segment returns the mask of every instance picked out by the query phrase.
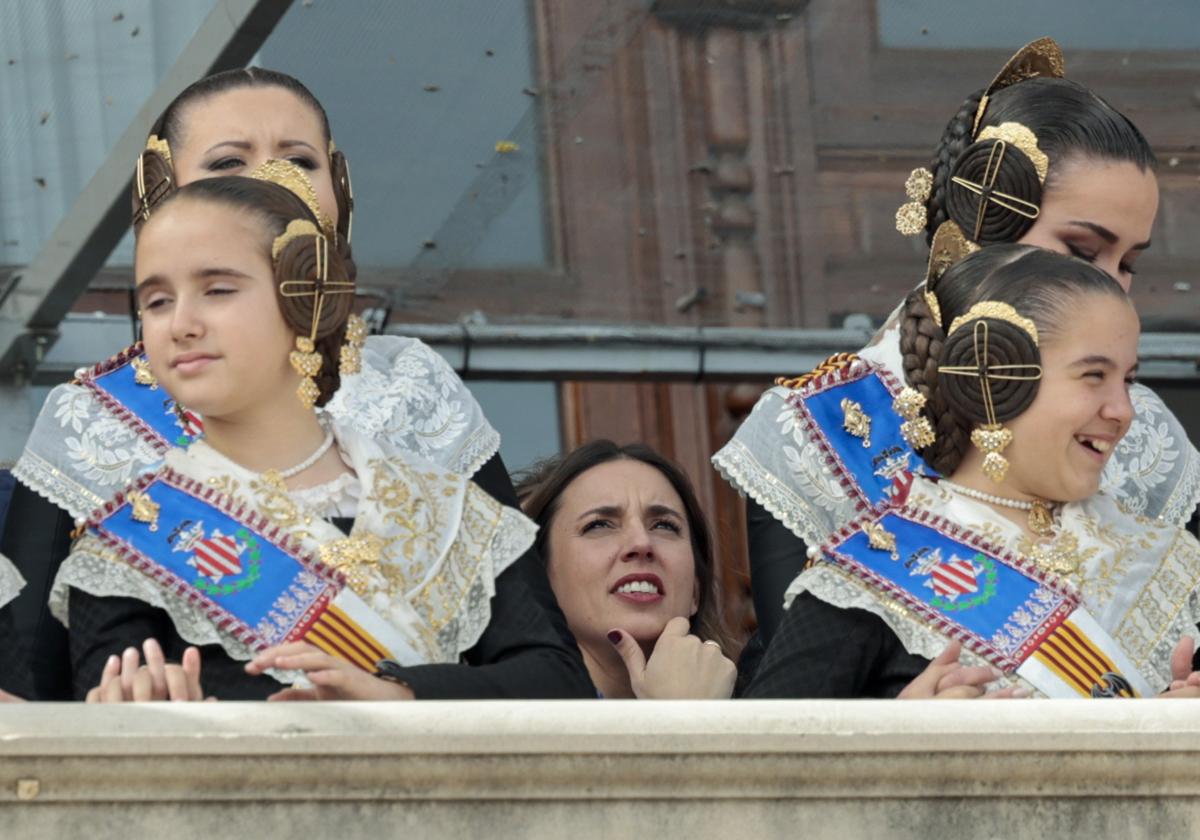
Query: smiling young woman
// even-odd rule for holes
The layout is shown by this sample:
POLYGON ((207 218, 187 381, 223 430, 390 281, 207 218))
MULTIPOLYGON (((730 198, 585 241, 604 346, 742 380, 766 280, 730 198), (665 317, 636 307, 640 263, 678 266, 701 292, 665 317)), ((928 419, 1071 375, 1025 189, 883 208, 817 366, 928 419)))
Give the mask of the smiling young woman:
MULTIPOLYGON (((1192 535, 1171 524, 1133 515, 1101 489, 1103 470, 1134 418, 1130 392, 1137 366, 1138 319, 1127 296, 1113 278, 1080 260, 1027 246, 997 245, 969 256, 905 302, 901 331, 924 336, 904 362, 909 395, 919 394, 935 433, 921 452, 940 472, 895 473, 886 500, 862 513, 850 493, 840 504, 846 526, 830 536, 788 590, 790 606, 749 690, 751 697, 931 697, 1028 696, 1194 696, 1200 677, 1192 673, 1193 643, 1200 635, 1200 546, 1192 535), (929 294, 936 302, 942 326, 928 327, 929 294)), ((874 364, 862 363, 844 377, 873 426, 885 420, 874 408, 905 394, 874 364)), ((828 407, 827 391, 810 384, 796 390, 796 410, 818 415, 828 407)), ((849 442, 858 428, 842 431, 849 442)))
MULTIPOLYGON (((925 235, 931 245, 930 270, 938 273, 970 250, 1014 243, 1034 245, 1093 264, 1129 291, 1139 257, 1149 246, 1159 199, 1154 154, 1139 130, 1123 115, 1083 85, 1063 77, 1063 59, 1055 42, 1045 38, 1022 49, 987 86, 968 97, 945 127, 928 169, 915 170, 905 185, 910 199, 897 214, 897 228, 907 235, 925 235), (934 239, 952 230, 965 249, 946 249, 934 239)), ((714 465, 746 496, 752 589, 758 621, 759 647, 768 643, 783 615, 783 594, 803 568, 808 546, 818 545, 844 523, 831 521, 827 511, 845 495, 841 484, 830 479, 827 458, 807 423, 788 419, 792 387, 808 379, 802 376, 767 391, 730 443, 713 457, 714 465)), ((1176 418, 1152 391, 1138 384, 1130 391, 1134 412, 1130 429, 1106 461, 1103 483, 1106 491, 1137 513, 1181 525, 1188 522, 1200 501, 1200 456, 1176 418)), ((901 378, 907 362, 929 338, 923 331, 913 331, 907 344, 895 314, 858 356, 901 378)), ((871 451, 909 459, 909 467, 941 469, 899 434, 906 417, 894 411, 871 437, 871 451)), ((875 472, 888 464, 884 457, 855 478, 863 485, 882 482, 875 472)), ((846 360, 833 360, 814 374, 833 369, 846 360)))

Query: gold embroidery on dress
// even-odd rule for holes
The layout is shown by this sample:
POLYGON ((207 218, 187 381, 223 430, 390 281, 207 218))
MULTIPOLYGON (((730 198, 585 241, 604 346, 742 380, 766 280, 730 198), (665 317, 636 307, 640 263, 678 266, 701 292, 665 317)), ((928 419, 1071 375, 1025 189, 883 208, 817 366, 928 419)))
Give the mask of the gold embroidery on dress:
MULTIPOLYGON (((336 540, 322 545, 319 549, 319 558, 321 562, 336 569, 343 574, 352 590, 361 596, 369 591, 372 578, 381 573, 380 569, 383 550, 386 544, 384 540, 375 534, 366 533, 336 540)), ((399 569, 393 569, 397 573, 401 574, 399 569)))
POLYGON ((1080 549, 1078 537, 1068 531, 1063 531, 1057 538, 1036 543, 1028 538, 1022 539, 1018 546, 1018 551, 1044 570, 1061 577, 1071 578, 1076 583, 1082 565, 1095 555, 1100 550, 1095 547, 1080 549))

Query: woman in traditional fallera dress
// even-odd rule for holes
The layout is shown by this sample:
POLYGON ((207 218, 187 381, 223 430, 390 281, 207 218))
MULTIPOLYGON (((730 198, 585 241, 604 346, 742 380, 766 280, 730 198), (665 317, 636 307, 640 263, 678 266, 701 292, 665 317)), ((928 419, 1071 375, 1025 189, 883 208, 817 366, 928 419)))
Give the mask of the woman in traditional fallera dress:
MULTIPOLYGON (((1136 259, 1148 246, 1158 203, 1154 154, 1135 125, 1088 89, 1065 78, 1062 54, 1053 40, 1041 39, 1021 50, 987 87, 969 96, 946 127, 929 170, 915 170, 905 187, 910 199, 897 214, 897 229, 908 235, 924 234, 929 242, 948 221, 956 224, 972 249, 1013 242, 1032 244, 1090 261, 1127 289, 1132 285, 1136 259)), ((714 465, 746 496, 752 586, 759 626, 758 650, 769 641, 784 612, 783 594, 804 563, 807 545, 821 544, 828 532, 829 509, 845 502, 844 487, 827 472, 826 456, 815 439, 791 419, 789 382, 767 391, 729 444, 713 457, 714 465)), ((1136 384, 1130 394, 1136 412, 1131 427, 1105 467, 1103 486, 1110 495, 1135 513, 1175 524, 1187 524, 1200 500, 1200 457, 1175 417, 1149 388, 1136 384)), ((895 315, 859 355, 901 378, 903 363, 895 315)), ((938 470, 897 436, 885 442, 931 475, 938 470)), ((950 257, 933 243, 929 260, 943 270, 950 257)))
MULTIPOLYGON (((128 370, 118 372, 108 363, 82 373, 78 381, 53 389, 15 470, 19 482, 1 547, 30 581, 20 598, 44 605, 60 562, 66 556, 76 524, 116 489, 161 464, 166 451, 197 436, 203 420, 196 411, 177 416, 166 397, 124 402, 110 390, 145 358, 133 347, 119 356, 128 370)), ((346 157, 334 147, 324 109, 304 86, 286 74, 252 68, 216 74, 185 89, 157 119, 135 172, 133 202, 135 226, 145 222, 155 206, 180 186, 198 179, 269 169, 285 159, 305 170, 310 182, 302 187, 315 207, 319 224, 353 273, 349 252, 353 203, 346 157)), ((470 392, 445 361, 420 341, 396 336, 369 336, 362 350, 362 371, 348 379, 322 411, 335 418, 352 418, 360 431, 467 476, 504 504, 516 505, 510 480, 498 454, 499 438, 470 392)), ((0 609, 0 620, 13 624, 12 636, 26 641, 0 655, 0 684, 30 697, 61 699, 71 696, 65 632, 46 612, 24 604, 22 610, 0 609)), ((551 618, 568 640, 565 622, 556 614, 551 618)))
MULTIPOLYGON (((91 513, 55 581, 50 605, 69 628, 76 693, 111 684, 122 664, 114 656, 145 638, 158 639, 168 659, 181 659, 188 644, 201 646, 202 693, 220 698, 262 698, 294 686, 315 696, 412 698, 556 696, 589 696, 591 687, 573 644, 550 618, 555 602, 531 553, 535 526, 514 508, 504 506, 465 477, 362 430, 354 419, 314 411, 336 393, 341 375, 356 376, 365 330, 349 315, 354 293, 350 270, 319 225, 317 213, 292 191, 266 181, 235 177, 194 181, 165 200, 139 231, 135 269, 148 366, 138 387, 169 393, 183 412, 194 410, 204 417, 204 436, 166 451, 163 464, 112 495, 91 513), (245 667, 252 657, 274 649, 281 656, 319 658, 321 665, 245 667), (295 681, 307 669, 313 684, 295 681)), ((133 699, 100 691, 94 699, 133 699)))
POLYGON ((750 697, 980 696, 989 682, 993 692, 1061 697, 1200 696, 1191 661, 1200 618, 1200 543, 1180 526, 1134 514, 1101 485, 1104 468, 1134 419, 1131 383, 1137 367, 1138 319, 1124 291, 1109 276, 1082 261, 1031 247, 1007 245, 977 251, 909 296, 899 319, 905 381, 897 381, 884 366, 862 358, 831 367, 793 390, 788 409, 829 454, 832 479, 846 490, 843 501, 826 509, 831 530, 786 593, 790 605, 747 693, 750 697), (898 434, 939 472, 911 471, 906 453, 877 449, 898 434), (887 481, 879 498, 859 478, 876 474, 887 481))

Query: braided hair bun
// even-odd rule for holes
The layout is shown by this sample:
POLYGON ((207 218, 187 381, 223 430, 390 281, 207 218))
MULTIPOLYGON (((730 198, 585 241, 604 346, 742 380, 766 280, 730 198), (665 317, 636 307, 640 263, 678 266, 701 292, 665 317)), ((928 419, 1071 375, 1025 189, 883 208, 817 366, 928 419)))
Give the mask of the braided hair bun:
POLYGON ((1013 144, 990 139, 971 144, 964 150, 955 163, 946 197, 946 213, 974 241, 983 246, 1019 240, 1034 223, 1042 196, 1042 185, 1034 165, 1027 155, 1013 144), (1028 214, 1017 212, 1003 205, 1015 205, 1014 198, 1029 205, 1028 214), (970 182, 975 188, 967 186, 960 181, 970 182), (979 213, 983 203, 982 220, 979 213))
POLYGON ((1031 374, 1041 361, 1039 350, 1033 338, 1025 329, 1001 318, 983 316, 962 322, 943 342, 940 355, 938 389, 947 407, 957 415, 975 425, 993 422, 988 412, 985 387, 990 397, 995 422, 1002 423, 1017 417, 1026 410, 1036 397, 1040 381, 1031 374), (981 375, 986 372, 986 385, 981 375))

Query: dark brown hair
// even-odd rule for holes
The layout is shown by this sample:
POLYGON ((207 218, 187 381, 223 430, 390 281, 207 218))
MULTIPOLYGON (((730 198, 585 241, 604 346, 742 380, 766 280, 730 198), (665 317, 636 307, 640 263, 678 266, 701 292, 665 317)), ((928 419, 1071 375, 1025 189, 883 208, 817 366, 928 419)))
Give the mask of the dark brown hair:
MULTIPOLYGON (((242 176, 222 176, 190 182, 164 198, 155 212, 181 200, 209 201, 251 215, 261 223, 263 231, 263 249, 270 260, 273 241, 296 219, 308 220, 317 226, 317 221, 303 200, 286 188, 271 182, 242 176)), ((316 282, 318 273, 316 236, 301 236, 291 240, 273 261, 276 297, 286 324, 299 335, 308 336, 311 330, 315 296, 284 296, 279 289, 286 280, 316 282)), ((338 369, 340 349, 344 339, 346 322, 352 310, 354 294, 344 293, 325 295, 314 344, 324 359, 320 374, 314 379, 321 390, 316 405, 325 405, 340 385, 338 369)), ((328 257, 328 280, 332 282, 353 282, 354 272, 352 259, 330 247, 328 257)))
MULTIPOLYGON (((1035 77, 992 93, 978 130, 1008 122, 1022 123, 1036 135, 1038 146, 1050 160, 1045 185, 1039 182, 1030 159, 1010 145, 997 175, 996 189, 1039 205, 1042 192, 1052 187, 1058 165, 1074 156, 1133 163, 1143 171, 1155 168, 1156 160, 1149 143, 1130 120, 1086 87, 1067 78, 1035 77)), ((972 127, 984 90, 980 89, 966 99, 946 127, 932 158, 933 188, 927 207, 927 242, 942 223, 953 218, 968 235, 972 234, 978 197, 950 182, 955 174, 980 182, 993 142, 973 143, 972 127)), ((981 245, 1017 241, 1033 222, 990 203, 979 241, 981 245)))
MULTIPOLYGON (((317 98, 299 80, 285 73, 256 67, 226 70, 201 79, 188 86, 166 107, 152 126, 150 133, 166 141, 171 150, 177 148, 185 131, 182 113, 188 105, 233 89, 275 87, 291 92, 312 108, 319 118, 327 147, 332 137, 327 113, 317 98)), ((158 152, 146 149, 141 156, 140 163, 146 188, 146 201, 141 200, 136 177, 132 195, 135 226, 140 225, 155 205, 174 189, 176 181, 172 164, 158 152)), ((348 240, 350 220, 353 204, 350 187, 348 165, 344 155, 340 151, 330 154, 330 171, 337 205, 339 238, 348 240)))
POLYGON ((727 653, 732 647, 721 617, 709 527, 690 480, 680 467, 647 445, 636 443, 619 446, 611 440, 601 439, 586 444, 565 455, 544 460, 517 476, 517 492, 524 510, 539 526, 536 547, 545 563, 549 563, 549 531, 559 507, 562 495, 574 480, 591 468, 617 460, 635 460, 656 469, 667 479, 681 499, 688 525, 699 595, 697 612, 690 618, 691 632, 703 639, 717 641, 727 653))
MULTIPOLYGON (((945 329, 976 303, 985 300, 1009 304, 1036 325, 1041 347, 1054 338, 1073 315, 1071 307, 1081 296, 1091 294, 1111 295, 1127 302, 1129 298, 1117 282, 1101 270, 1079 259, 1031 246, 1004 244, 978 250, 947 270, 932 286, 941 310, 941 322, 934 318, 925 300, 922 286, 907 297, 900 325, 900 345, 906 382, 927 397, 927 410, 938 436, 935 443, 921 452, 926 461, 944 477, 954 473, 967 449, 971 430, 986 419, 980 388, 974 379, 937 373, 940 366, 975 365, 975 334, 969 322, 947 337, 945 329)), ((1002 319, 985 318, 988 328, 987 350, 989 361, 998 365, 1040 365, 1040 347, 1020 328, 1002 319)), ((1038 380, 995 380, 991 385, 997 422, 1010 420, 1026 410, 1037 394, 1038 380)))

